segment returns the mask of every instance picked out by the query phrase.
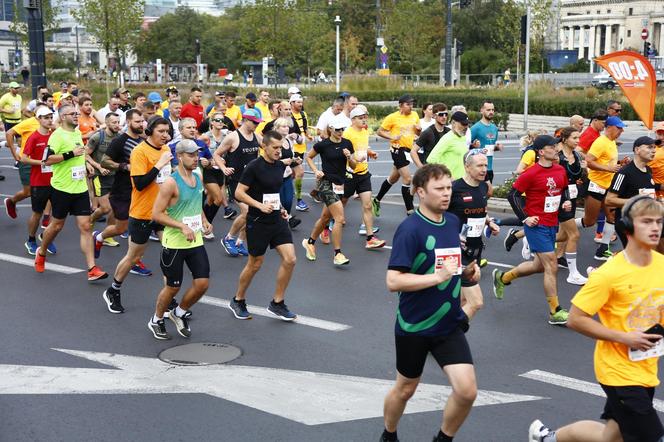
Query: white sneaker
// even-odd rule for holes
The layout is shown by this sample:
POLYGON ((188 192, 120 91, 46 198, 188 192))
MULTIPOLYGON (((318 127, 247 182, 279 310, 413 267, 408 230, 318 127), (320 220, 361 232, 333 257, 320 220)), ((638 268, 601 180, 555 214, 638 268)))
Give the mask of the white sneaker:
POLYGON ((588 277, 594 270, 595 272, 596 268, 592 266, 588 266, 586 270, 588 277))
POLYGON ((359 235, 366 235, 367 233, 366 226, 364 223, 360 225, 358 232, 359 235))
POLYGON ((578 285, 582 286, 583 285, 587 282, 587 278, 578 273, 574 274, 570 273, 568 277, 567 278, 567 282, 574 285, 578 285))
POLYGON ((211 232, 207 234, 203 234, 203 238, 206 240, 214 240, 215 238, 215 236, 213 232, 211 232))
POLYGON ((532 258, 532 254, 526 237, 524 235, 522 249, 521 253, 524 260, 529 260, 532 258))
POLYGON ((529 433, 528 442, 542 442, 543 438, 550 434, 551 430, 544 426, 540 420, 534 420, 531 424, 529 428, 529 433))

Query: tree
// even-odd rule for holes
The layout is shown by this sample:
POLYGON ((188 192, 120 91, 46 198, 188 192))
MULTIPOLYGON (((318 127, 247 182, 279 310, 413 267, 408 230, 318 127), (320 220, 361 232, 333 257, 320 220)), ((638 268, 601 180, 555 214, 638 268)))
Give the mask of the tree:
MULTIPOLYGON (((43 22, 45 40, 49 38, 53 31, 57 30, 60 24, 56 18, 60 10, 60 1, 56 0, 49 1, 43 0, 41 2, 42 24, 43 22)), ((22 2, 13 2, 13 19, 9 26, 9 31, 17 35, 24 44, 28 44, 28 28, 26 18, 27 14, 22 2)))

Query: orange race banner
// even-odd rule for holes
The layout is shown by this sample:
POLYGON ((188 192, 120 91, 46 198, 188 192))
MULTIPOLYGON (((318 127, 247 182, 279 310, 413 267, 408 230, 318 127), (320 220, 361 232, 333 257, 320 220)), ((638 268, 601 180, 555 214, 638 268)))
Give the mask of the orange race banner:
POLYGON ((634 110, 641 120, 650 130, 653 126, 657 85, 656 80, 656 74, 650 62, 643 56, 636 52, 630 51, 617 51, 594 59, 594 61, 605 69, 611 75, 621 88, 634 110))

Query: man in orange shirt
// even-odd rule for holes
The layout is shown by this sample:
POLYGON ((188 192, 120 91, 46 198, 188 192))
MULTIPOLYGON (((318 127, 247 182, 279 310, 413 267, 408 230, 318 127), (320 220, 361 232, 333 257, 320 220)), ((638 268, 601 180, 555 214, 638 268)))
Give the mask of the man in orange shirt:
POLYGON ((159 191, 159 187, 171 173, 171 163, 172 155, 170 149, 166 144, 169 140, 169 123, 164 117, 157 117, 150 122, 145 130, 147 138, 133 149, 130 156, 130 172, 132 183, 132 189, 128 228, 129 237, 127 253, 117 265, 112 285, 102 293, 108 309, 112 313, 122 313, 124 309, 121 304, 120 295, 120 289, 133 264, 138 261, 145 252, 150 235, 153 230, 157 232, 160 238, 164 227, 152 221, 152 209, 159 191))
POLYGON ((86 144, 90 136, 98 129, 98 125, 96 120, 93 115, 93 111, 92 102, 91 98, 86 97, 81 99, 79 103, 79 130, 81 133, 84 144, 86 144))
MULTIPOLYGON (((657 147, 654 159, 648 164, 652 171, 653 180, 654 180, 656 184, 664 185, 664 122, 660 122, 655 125, 655 130, 657 143, 657 147)), ((664 188, 657 191, 658 200, 664 198, 664 188)))

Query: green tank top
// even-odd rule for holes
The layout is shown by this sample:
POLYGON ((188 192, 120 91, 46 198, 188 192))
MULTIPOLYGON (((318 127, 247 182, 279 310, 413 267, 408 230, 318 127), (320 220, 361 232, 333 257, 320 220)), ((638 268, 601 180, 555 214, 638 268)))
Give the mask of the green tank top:
POLYGON ((196 233, 196 239, 191 242, 187 241, 180 229, 168 226, 165 227, 162 240, 163 247, 171 249, 187 249, 197 247, 203 245, 202 230, 203 232, 202 219, 202 201, 203 185, 199 176, 195 172, 193 175, 196 183, 193 187, 186 183, 177 170, 171 176, 177 184, 179 196, 177 202, 166 210, 169 217, 177 221, 182 222, 192 228, 196 233))

